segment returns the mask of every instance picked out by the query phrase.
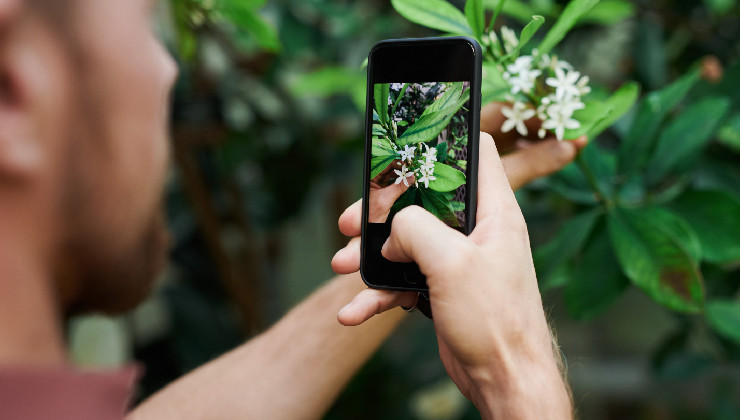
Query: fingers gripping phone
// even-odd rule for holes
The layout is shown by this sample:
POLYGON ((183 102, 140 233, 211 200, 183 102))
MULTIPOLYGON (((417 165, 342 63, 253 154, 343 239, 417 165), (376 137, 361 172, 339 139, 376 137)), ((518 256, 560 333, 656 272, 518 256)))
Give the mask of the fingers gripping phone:
POLYGON ((421 206, 451 227, 469 235, 475 224, 477 196, 478 150, 480 105, 481 49, 475 40, 465 37, 387 40, 379 42, 371 50, 368 61, 368 74, 361 249, 361 276, 369 287, 394 290, 427 291, 426 279, 416 264, 391 262, 381 255, 381 248, 389 236, 394 215, 409 205, 421 206))

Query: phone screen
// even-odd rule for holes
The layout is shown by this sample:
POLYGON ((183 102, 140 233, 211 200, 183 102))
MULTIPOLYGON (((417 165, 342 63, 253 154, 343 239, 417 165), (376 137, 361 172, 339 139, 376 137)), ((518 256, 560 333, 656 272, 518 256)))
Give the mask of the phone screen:
POLYGON ((427 290, 426 279, 416 264, 391 262, 382 256, 381 249, 390 234, 394 215, 412 204, 423 208, 449 226, 468 235, 475 224, 477 157, 480 103, 480 47, 472 39, 460 37, 446 38, 384 41, 376 45, 370 53, 368 69, 368 91, 366 132, 361 274, 368 286, 399 290, 427 290))
POLYGON ((450 226, 465 232, 466 182, 470 81, 413 83, 407 82, 374 84, 371 164, 368 223, 384 223, 400 210, 410 205, 419 205, 450 226))

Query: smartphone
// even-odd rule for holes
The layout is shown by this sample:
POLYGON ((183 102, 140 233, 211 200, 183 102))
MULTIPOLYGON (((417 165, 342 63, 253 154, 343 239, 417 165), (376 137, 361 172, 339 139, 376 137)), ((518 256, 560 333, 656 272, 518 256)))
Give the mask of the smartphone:
POLYGON ((421 206, 451 227, 467 235, 474 229, 477 204, 477 188, 481 69, 481 48, 475 40, 467 37, 443 37, 437 38, 387 40, 378 43, 371 49, 368 60, 368 74, 361 247, 361 275, 368 287, 393 290, 428 291, 426 279, 416 264, 391 262, 381 255, 381 248, 389 236, 394 215, 409 205, 421 206))

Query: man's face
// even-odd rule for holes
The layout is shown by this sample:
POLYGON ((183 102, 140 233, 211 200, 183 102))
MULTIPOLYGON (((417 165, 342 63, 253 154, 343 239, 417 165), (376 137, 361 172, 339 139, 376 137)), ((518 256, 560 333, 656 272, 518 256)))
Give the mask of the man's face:
POLYGON ((146 295, 164 260, 166 245, 161 203, 168 155, 167 129, 169 92, 176 75, 176 66, 153 33, 150 26, 152 0, 77 0, 68 25, 71 37, 74 87, 70 105, 75 107, 72 126, 68 131, 66 180, 61 197, 67 220, 61 248, 57 275, 67 312, 94 310, 114 312, 131 308, 146 295))

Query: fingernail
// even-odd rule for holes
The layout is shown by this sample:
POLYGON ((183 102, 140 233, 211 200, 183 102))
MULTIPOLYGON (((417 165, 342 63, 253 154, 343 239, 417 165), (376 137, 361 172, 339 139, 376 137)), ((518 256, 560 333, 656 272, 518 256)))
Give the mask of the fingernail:
POLYGON ((338 316, 342 314, 345 310, 349 309, 353 304, 354 303, 350 302, 340 309, 338 313, 338 316))
POLYGON ((387 247, 388 247, 389 239, 387 239, 384 243, 382 247, 381 248, 381 254, 384 254, 387 247))

